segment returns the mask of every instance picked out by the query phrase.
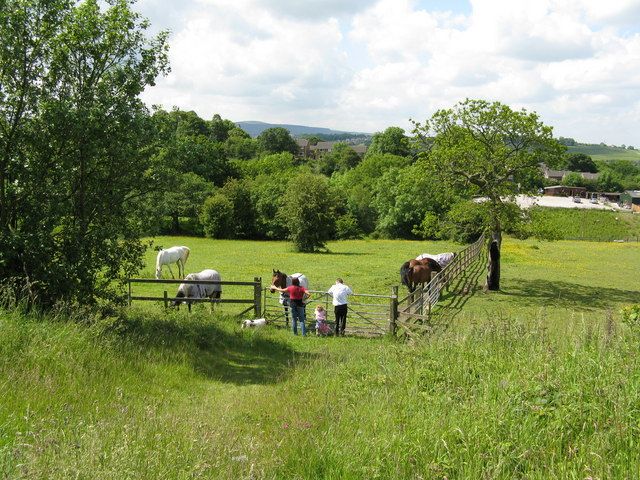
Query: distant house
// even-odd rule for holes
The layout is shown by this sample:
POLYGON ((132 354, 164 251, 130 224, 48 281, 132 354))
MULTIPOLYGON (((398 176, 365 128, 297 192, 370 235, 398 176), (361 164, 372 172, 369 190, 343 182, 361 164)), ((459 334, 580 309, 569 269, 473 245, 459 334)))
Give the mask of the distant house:
POLYGON ((367 150, 367 146, 364 144, 360 144, 356 145, 353 145, 352 147, 355 152, 361 157, 362 157, 366 154, 367 150))
POLYGON ((599 176, 599 173, 581 172, 573 172, 569 170, 556 170, 550 169, 542 162, 541 167, 544 178, 551 180, 561 182, 569 173, 576 173, 580 174, 583 179, 593 181, 597 180, 599 176))
POLYGON ((310 155, 310 147, 311 147, 308 139, 298 138, 296 142, 298 146, 298 156, 304 158, 308 158, 310 155))
POLYGON ((551 196, 563 196, 586 197, 586 187, 569 186, 559 185, 554 186, 546 187, 544 189, 544 195, 551 196))
POLYGON ((310 149, 311 151, 316 157, 325 153, 331 152, 334 145, 339 142, 331 141, 321 141, 316 144, 311 146, 310 149))

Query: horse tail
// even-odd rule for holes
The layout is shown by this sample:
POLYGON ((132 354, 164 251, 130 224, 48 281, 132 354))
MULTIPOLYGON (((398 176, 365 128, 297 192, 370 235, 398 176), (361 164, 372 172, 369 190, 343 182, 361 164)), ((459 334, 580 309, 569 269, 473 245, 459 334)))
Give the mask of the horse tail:
POLYGON ((188 247, 184 247, 184 252, 182 260, 184 266, 184 264, 186 264, 188 258, 190 253, 190 249, 188 247))
POLYGON ((403 263, 400 270, 400 275, 401 283, 407 287, 410 291, 412 290, 411 285, 411 281, 409 277, 412 270, 412 269, 408 260, 407 262, 403 263))

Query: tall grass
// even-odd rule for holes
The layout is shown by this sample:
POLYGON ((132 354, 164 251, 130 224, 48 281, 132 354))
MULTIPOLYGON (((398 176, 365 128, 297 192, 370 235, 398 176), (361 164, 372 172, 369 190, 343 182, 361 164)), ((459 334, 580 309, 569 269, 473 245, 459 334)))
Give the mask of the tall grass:
POLYGON ((629 212, 617 212, 596 210, 537 207, 531 210, 532 230, 554 230, 561 239, 572 240, 576 239, 598 241, 626 240, 640 241, 640 217, 629 212))
MULTIPOLYGON (((503 252, 503 292, 483 295, 477 288, 462 298, 463 308, 451 298, 433 335, 409 344, 387 339, 293 337, 289 331, 272 328, 243 331, 234 317, 209 315, 206 308, 196 308, 193 313, 166 311, 153 303, 136 306, 116 318, 89 322, 81 316, 40 316, 0 311, 0 478, 210 478, 221 479, 256 478, 637 478, 640 473, 637 442, 640 425, 639 336, 618 320, 618 307, 640 297, 637 283, 631 281, 638 245, 560 242, 554 244, 507 240, 503 252), (601 273, 604 261, 617 262, 608 276, 601 273)), ((390 266, 410 250, 423 250, 417 242, 332 244, 335 255, 323 255, 321 269, 302 255, 313 277, 321 279, 338 269, 366 270, 372 278, 381 267, 340 254, 343 250, 364 253, 371 249, 390 266)), ((238 250, 252 251, 259 259, 272 244, 238 243, 238 250)), ((365 273, 353 274, 354 285, 366 284, 365 273)), ((193 263, 208 261, 202 248, 193 263)), ((270 259, 253 260, 264 270, 270 259)), ((220 243, 210 242, 211 252, 220 252, 220 243)))

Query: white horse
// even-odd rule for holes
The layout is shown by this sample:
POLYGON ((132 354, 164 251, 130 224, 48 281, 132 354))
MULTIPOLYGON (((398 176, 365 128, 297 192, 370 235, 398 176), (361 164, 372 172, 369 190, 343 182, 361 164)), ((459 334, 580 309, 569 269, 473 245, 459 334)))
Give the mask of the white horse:
POLYGON ((178 274, 181 279, 184 275, 184 267, 190 252, 189 248, 185 246, 175 246, 170 248, 161 250, 158 253, 156 261, 156 279, 162 279, 162 266, 167 265, 171 274, 172 278, 175 278, 171 269, 171 263, 177 263, 178 267, 178 274))
MULTIPOLYGON (((187 303, 190 312, 192 302, 187 299, 199 299, 203 298, 218 299, 221 297, 222 287, 220 284, 187 284, 183 283, 179 285, 176 298, 185 298, 185 300, 174 300, 174 306, 178 306, 182 303, 187 303)), ((206 269, 198 273, 191 273, 185 276, 184 280, 195 280, 214 281, 221 282, 221 275, 215 270, 210 269, 206 269)))

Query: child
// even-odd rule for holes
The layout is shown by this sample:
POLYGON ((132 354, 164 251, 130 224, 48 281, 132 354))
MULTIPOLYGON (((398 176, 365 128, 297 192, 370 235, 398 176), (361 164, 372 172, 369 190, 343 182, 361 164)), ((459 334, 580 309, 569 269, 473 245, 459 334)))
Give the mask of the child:
POLYGON ((326 335, 330 332, 329 326, 326 321, 326 311, 322 305, 317 305, 315 309, 316 329, 316 335, 326 335))

